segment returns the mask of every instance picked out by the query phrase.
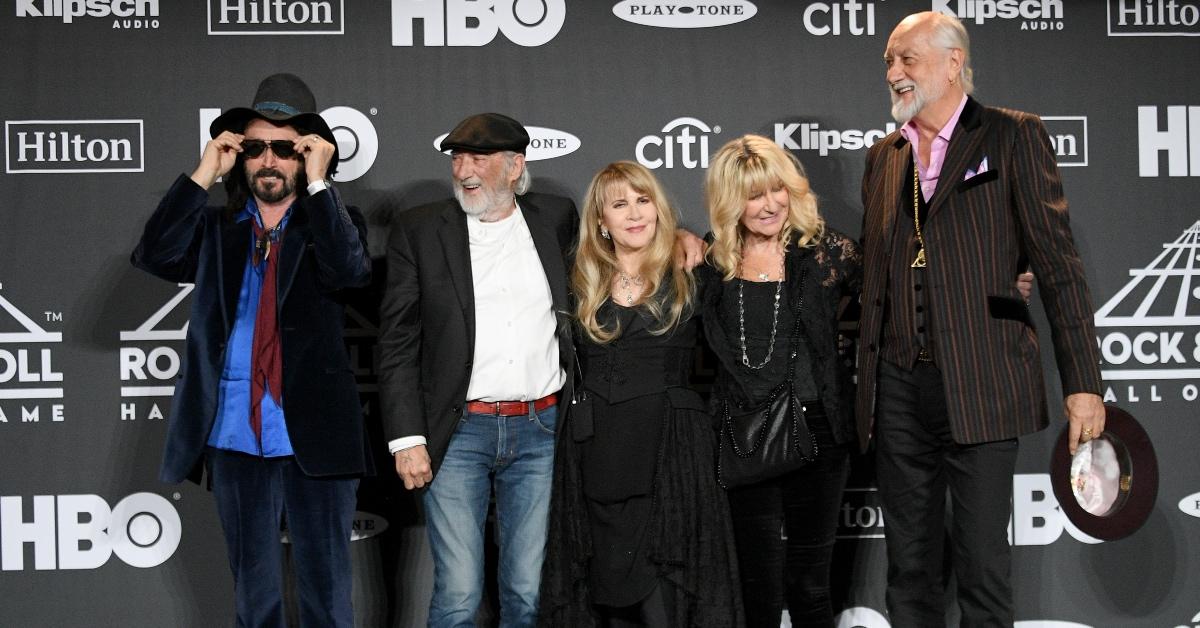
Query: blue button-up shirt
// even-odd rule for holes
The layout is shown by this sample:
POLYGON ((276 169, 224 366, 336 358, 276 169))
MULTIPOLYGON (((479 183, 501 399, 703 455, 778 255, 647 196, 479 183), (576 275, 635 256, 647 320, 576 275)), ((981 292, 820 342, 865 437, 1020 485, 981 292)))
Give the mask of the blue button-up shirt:
MULTIPOLYGON (((239 296, 235 322, 227 344, 219 387, 218 410, 207 444, 213 447, 267 457, 289 456, 293 454, 282 407, 276 403, 270 394, 264 394, 261 403, 262 426, 260 443, 250 426, 251 364, 254 331, 266 262, 255 267, 253 261, 253 245, 248 250, 239 296)), ((262 227, 261 220, 255 200, 251 197, 236 219, 239 224, 253 219, 262 227)), ((289 207, 281 222, 281 233, 292 212, 289 207)), ((270 391, 279 395, 282 404, 282 391, 270 391)), ((271 254, 277 254, 273 247, 271 254)), ((247 223, 245 228, 252 229, 247 223)))

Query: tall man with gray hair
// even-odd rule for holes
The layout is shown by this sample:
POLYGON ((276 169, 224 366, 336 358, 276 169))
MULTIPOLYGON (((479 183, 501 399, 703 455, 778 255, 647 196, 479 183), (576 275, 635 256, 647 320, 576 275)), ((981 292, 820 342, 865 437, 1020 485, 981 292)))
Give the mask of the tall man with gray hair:
POLYGON ((861 446, 875 445, 879 487, 887 526, 888 575, 887 606, 893 627, 944 625, 943 556, 945 497, 948 488, 952 502, 951 549, 963 626, 1012 626, 1011 550, 1006 535, 1019 437, 1044 428, 1049 423, 1038 343, 1031 316, 1012 279, 1028 265, 1034 270, 1051 329, 1073 449, 1104 431, 1104 417, 1090 295, 1071 231, 1060 177, 1046 129, 1036 115, 984 106, 972 98, 969 39, 959 19, 931 11, 907 16, 892 32, 884 55, 893 116, 903 127, 875 144, 869 151, 863 183, 864 222, 863 233, 864 276, 857 410, 861 446))
POLYGON ((529 136, 522 124, 504 115, 489 113, 467 117, 441 142, 441 149, 451 151, 454 198, 406 211, 394 219, 388 246, 388 281, 382 311, 380 378, 385 430, 398 474, 408 489, 425 488, 422 496, 435 571, 428 625, 436 628, 474 625, 484 586, 484 523, 494 486, 498 535, 500 626, 534 626, 545 543, 556 427, 564 400, 571 397, 572 352, 567 283, 568 256, 578 233, 578 212, 569 198, 527 193, 530 179, 524 162, 529 136))

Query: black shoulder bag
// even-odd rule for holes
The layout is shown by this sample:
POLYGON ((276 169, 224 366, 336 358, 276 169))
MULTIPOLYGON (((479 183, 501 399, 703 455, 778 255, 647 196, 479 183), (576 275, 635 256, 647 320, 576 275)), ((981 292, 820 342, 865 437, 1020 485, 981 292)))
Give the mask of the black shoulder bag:
POLYGON ((717 478, 721 486, 728 489, 756 483, 780 476, 803 466, 815 459, 818 454, 817 442, 807 426, 801 401, 794 394, 794 365, 802 331, 800 312, 803 308, 803 294, 801 293, 790 343, 786 379, 772 390, 767 400, 750 408, 732 407, 727 398, 722 403, 723 415, 718 443, 717 478))

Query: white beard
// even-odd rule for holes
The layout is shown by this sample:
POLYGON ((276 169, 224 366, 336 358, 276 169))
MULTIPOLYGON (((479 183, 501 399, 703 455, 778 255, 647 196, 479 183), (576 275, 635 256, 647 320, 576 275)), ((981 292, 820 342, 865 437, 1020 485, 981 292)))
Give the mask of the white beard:
POLYGON ((945 94, 945 86, 935 81, 933 86, 924 86, 914 81, 905 81, 900 86, 912 85, 912 100, 906 103, 891 85, 887 86, 892 100, 891 114, 898 124, 905 124, 922 111, 929 104, 937 101, 945 94))

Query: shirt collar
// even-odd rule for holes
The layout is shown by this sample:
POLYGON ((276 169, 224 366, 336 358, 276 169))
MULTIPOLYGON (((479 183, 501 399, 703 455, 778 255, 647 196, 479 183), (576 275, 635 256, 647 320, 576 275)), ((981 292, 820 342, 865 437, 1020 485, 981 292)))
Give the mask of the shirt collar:
MULTIPOLYGON (((961 99, 959 104, 954 113, 939 131, 936 137, 948 143, 965 107, 968 97, 964 94, 961 99)), ((918 137, 916 123, 910 119, 900 130, 903 137, 911 143, 915 143, 915 139, 918 137)))
MULTIPOLYGON (((240 223, 244 222, 252 218, 254 218, 259 227, 262 227, 258 206, 254 197, 250 194, 243 208, 235 217, 235 222, 240 223)), ((294 202, 286 211, 281 221, 285 226, 295 206, 294 202)))

